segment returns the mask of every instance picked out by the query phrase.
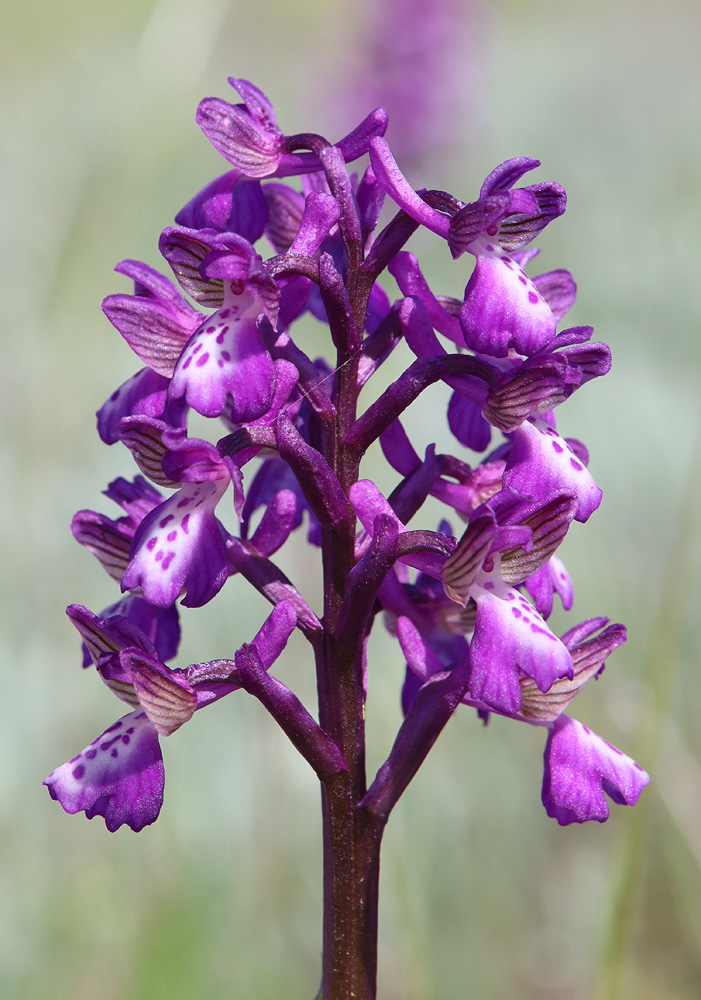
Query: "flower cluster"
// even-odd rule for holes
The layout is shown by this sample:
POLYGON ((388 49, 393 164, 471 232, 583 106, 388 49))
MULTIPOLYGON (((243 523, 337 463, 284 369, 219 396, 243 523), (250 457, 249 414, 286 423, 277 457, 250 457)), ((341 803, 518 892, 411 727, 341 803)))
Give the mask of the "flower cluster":
POLYGON ((575 300, 576 285, 566 269, 528 276, 533 240, 565 210, 565 191, 552 181, 518 185, 539 161, 519 157, 492 170, 474 201, 464 202, 444 191, 415 191, 403 177, 384 138, 387 116, 379 108, 334 145, 314 133, 287 136, 279 129, 269 98, 246 80, 231 79, 241 103, 206 98, 198 109, 197 123, 231 167, 191 199, 160 237, 159 249, 176 282, 137 260, 125 260, 115 269, 134 282, 134 292, 108 295, 103 310, 144 366, 99 409, 98 430, 104 442, 125 444, 142 474, 112 482, 106 493, 124 512, 117 520, 89 510, 75 515, 73 534, 120 584, 125 597, 99 615, 73 604, 67 611, 84 642, 84 666, 94 670, 131 711, 44 782, 65 810, 137 830, 157 819, 164 792, 160 741, 221 696, 242 688, 260 699, 323 781, 347 772, 357 806, 384 820, 458 704, 546 729, 543 804, 559 824, 607 819, 608 803, 634 804, 649 778, 635 762, 564 712, 578 692, 625 639, 624 626, 593 618, 556 637, 547 623, 556 595, 566 610, 573 606, 573 584, 556 553, 573 521, 586 522, 602 500, 582 442, 558 434, 554 410, 579 388, 610 370, 610 352, 588 326, 557 329, 575 300), (171 668, 180 638, 176 602, 200 608, 230 582, 254 586, 273 606, 257 634, 225 659, 171 668), (402 699, 405 717, 391 752, 368 788, 357 774, 362 756, 363 702, 375 668, 366 662, 367 638, 378 615, 395 637, 407 667, 402 699), (467 253, 476 261, 458 298, 435 296, 406 243, 420 225, 438 235, 456 259, 467 253), (447 418, 456 454, 417 453, 400 417, 437 380, 451 387, 447 418), (318 721, 270 671, 295 628, 310 644, 320 682, 318 721), (315 610, 271 558, 305 522, 311 554, 321 548, 325 607, 315 610), (327 325, 334 357, 313 361, 293 327, 306 314, 327 325), (364 454, 378 443, 398 481, 388 497, 359 473, 364 454), (362 410, 361 391, 395 349, 407 357, 405 371, 362 410), (188 436, 191 412, 214 421, 212 441, 188 436), (444 506, 445 521, 417 526, 429 496, 444 506), (395 300, 377 279, 388 270, 400 292, 395 300), (387 196, 396 213, 380 230, 380 217, 387 196), (355 690, 355 709, 336 692, 355 690), (458 540, 450 521, 466 526, 458 540), (354 173, 345 165, 366 158, 354 173))

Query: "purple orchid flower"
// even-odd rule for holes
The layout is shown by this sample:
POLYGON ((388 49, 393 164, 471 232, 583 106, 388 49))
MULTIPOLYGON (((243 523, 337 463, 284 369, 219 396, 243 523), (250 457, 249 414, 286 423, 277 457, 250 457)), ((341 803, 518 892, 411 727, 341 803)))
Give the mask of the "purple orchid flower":
MULTIPOLYGON (((556 316, 535 282, 527 276, 513 252, 520 252, 553 219, 564 213, 566 202, 565 190, 553 182, 540 183, 517 189, 512 188, 522 175, 540 165, 540 161, 519 157, 501 164, 484 180, 478 202, 454 204, 451 217, 431 206, 412 189, 401 173, 386 143, 380 137, 371 143, 371 160, 376 176, 387 192, 408 215, 446 239, 454 258, 467 251, 476 257, 476 266, 466 288, 460 321, 465 345, 479 354, 500 358, 513 350, 522 355, 531 355, 555 336, 556 316)), ((540 287, 559 304, 566 302, 574 285, 568 272, 560 271, 541 276, 540 287)))
POLYGON ((176 362, 168 388, 168 396, 171 401, 182 400, 205 416, 219 416, 224 412, 229 395, 232 401, 233 419, 241 421, 253 420, 268 410, 275 391, 275 371, 273 362, 261 339, 257 324, 258 317, 278 294, 258 255, 248 241, 236 235, 171 227, 162 234, 160 248, 185 290, 207 305, 221 299, 221 305, 213 315, 206 317, 188 339, 176 362))
MULTIPOLYGON (((548 727, 548 734, 544 755, 543 803, 549 816, 556 818, 561 825, 592 820, 605 821, 609 814, 604 792, 616 803, 631 805, 636 802, 642 789, 649 783, 649 776, 637 763, 603 740, 580 723, 563 712, 591 678, 601 675, 607 658, 627 637, 622 625, 609 625, 605 618, 582 623, 564 635, 561 640, 570 652, 574 666, 572 676, 555 681, 547 693, 541 692, 533 681, 525 677, 521 678, 522 696, 521 708, 514 712, 497 711, 503 715, 532 725, 548 727)), ((448 669, 454 669, 460 659, 469 660, 469 652, 458 645, 438 645, 425 636, 409 617, 400 617, 396 624, 397 637, 407 660, 408 676, 414 678, 413 683, 405 685, 412 693, 412 702, 423 684, 448 669)), ((477 709, 479 715, 485 719, 494 707, 474 696, 471 691, 462 700, 464 704, 477 709)))
MULTIPOLYGON (((84 811, 88 819, 101 815, 111 833, 125 824, 136 832, 157 820, 163 801, 164 769, 159 737, 170 735, 191 718, 195 711, 237 688, 227 680, 234 670, 231 661, 219 661, 182 670, 168 669, 157 657, 155 648, 145 634, 126 618, 115 616, 102 620, 84 608, 70 605, 67 613, 89 646, 98 672, 103 680, 121 700, 135 706, 133 711, 122 717, 75 757, 52 772, 45 780, 50 793, 71 814, 84 811)), ((289 603, 278 604, 252 642, 266 671, 280 654, 296 624, 296 614, 289 603)))
MULTIPOLYGON (((229 78, 230 83, 242 98, 243 104, 234 105, 217 98, 207 98, 199 104, 197 122, 213 146, 244 175, 252 178, 279 177, 318 171, 320 167, 319 159, 314 153, 294 153, 296 143, 288 140, 277 126, 274 108, 263 92, 246 80, 229 78)), ((388 118, 382 109, 376 109, 355 129, 336 144, 347 163, 367 153, 370 140, 385 133, 388 118)))
MULTIPOLYGON (((234 478, 236 494, 240 471, 234 463, 222 457, 214 446, 204 441, 186 438, 182 432, 172 431, 162 425, 142 425, 140 429, 161 431, 162 452, 160 464, 165 476, 176 477, 170 485, 181 483, 179 490, 145 516, 134 533, 129 562, 122 578, 122 590, 139 588, 145 599, 156 607, 169 607, 186 590, 183 605, 198 608, 211 600, 222 587, 227 577, 226 534, 213 513, 234 478)), ((131 446, 135 452, 153 449, 153 437, 142 434, 131 446)), ((135 439, 135 422, 129 421, 123 429, 123 434, 130 432, 135 439)))

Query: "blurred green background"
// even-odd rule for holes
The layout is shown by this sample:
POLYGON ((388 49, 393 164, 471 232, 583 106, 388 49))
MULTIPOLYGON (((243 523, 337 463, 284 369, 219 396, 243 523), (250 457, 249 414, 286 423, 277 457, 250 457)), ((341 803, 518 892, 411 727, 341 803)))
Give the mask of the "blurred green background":
MULTIPOLYGON (((208 1000, 221 997, 309 1000, 318 988, 321 908, 319 809, 316 781, 251 698, 228 698, 166 742, 167 797, 159 823, 137 835, 65 815, 40 784, 46 774, 85 746, 121 713, 110 691, 80 671, 77 639, 62 611, 78 601, 98 611, 116 599, 116 589, 93 559, 73 542, 68 526, 75 509, 89 506, 114 514, 100 492, 113 477, 133 474, 128 454, 99 444, 92 413, 138 365, 99 310, 102 296, 128 287, 111 269, 126 256, 158 266, 157 235, 192 194, 226 167, 193 123, 197 102, 209 94, 234 99, 226 75, 249 77, 272 97, 283 131, 316 130, 337 139, 354 124, 354 74, 366 66, 361 39, 374 36, 365 8, 349 2, 295 2, 30 0, 5 6, 0 37, 3 167, 2 566, 2 738, 0 914, 0 989, 7 1000, 208 1000)), ((568 266, 580 287, 568 324, 590 323, 613 350, 614 371, 573 398, 562 410, 560 430, 585 439, 605 502, 587 526, 575 525, 561 550, 577 588, 574 612, 553 616, 559 629, 601 613, 629 625, 629 642, 578 700, 575 715, 645 765, 654 778, 636 810, 614 808, 609 823, 559 829, 540 805, 543 733, 494 718, 485 731, 470 711, 458 712, 390 821, 382 858, 380 1000, 614 1000, 691 1000, 701 995, 701 755, 699 643, 699 308, 701 33, 697 1, 506 2, 464 4, 456 39, 462 80, 439 94, 452 115, 452 135, 408 171, 416 184, 444 188, 469 201, 493 165, 512 155, 538 156, 544 163, 536 178, 559 180, 569 193, 568 214, 543 234, 537 271, 568 266)), ((265 603, 234 580, 207 609, 184 613, 181 664, 231 654, 267 614, 265 603)), ((398 695, 403 666, 397 648, 378 629, 371 646, 369 719, 371 763, 380 764, 399 722, 398 695)), ((468 270, 433 241, 424 239, 436 291, 461 296, 468 270)), ((312 666, 301 640, 275 670, 308 700, 313 694, 312 666)), ((448 442, 436 392, 408 423, 420 442, 448 442)), ((285 557, 288 568, 305 556, 296 540, 285 557)))

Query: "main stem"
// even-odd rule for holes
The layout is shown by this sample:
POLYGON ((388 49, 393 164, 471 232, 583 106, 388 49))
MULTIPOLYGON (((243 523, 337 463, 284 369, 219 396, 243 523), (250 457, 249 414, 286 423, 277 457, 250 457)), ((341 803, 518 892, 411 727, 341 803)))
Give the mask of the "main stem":
MULTIPOLYGON (((324 632, 317 656, 317 675, 320 725, 337 742, 348 768, 322 783, 324 894, 322 999, 329 1000, 374 1000, 376 993, 378 890, 380 847, 384 824, 358 805, 366 791, 365 744, 364 635, 355 635, 352 642, 340 640, 334 632, 349 573, 354 564, 355 520, 349 508, 348 523, 341 528, 322 526, 322 556, 324 580, 324 632)), ((324 442, 325 455, 347 495, 358 477, 358 462, 342 440, 355 419, 357 399, 357 359, 339 352, 336 399, 336 419, 324 442)))

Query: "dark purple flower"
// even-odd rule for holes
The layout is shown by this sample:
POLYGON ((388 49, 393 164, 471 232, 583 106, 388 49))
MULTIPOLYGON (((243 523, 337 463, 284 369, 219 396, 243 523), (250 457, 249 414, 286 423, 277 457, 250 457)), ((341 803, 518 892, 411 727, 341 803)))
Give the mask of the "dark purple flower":
POLYGON ((206 416, 220 416, 231 398, 232 419, 244 422, 258 418, 269 409, 275 390, 275 367, 258 331, 258 318, 265 310, 275 310, 279 291, 263 267, 259 256, 247 240, 234 234, 218 234, 211 230, 189 230, 171 226, 162 234, 160 248, 173 267, 178 280, 188 292, 206 304, 222 303, 216 312, 205 318, 189 337, 177 359, 168 388, 168 399, 172 402, 182 401, 206 416))
MULTIPOLYGON (((576 284, 565 268, 528 277, 536 236, 565 210, 565 193, 557 183, 521 182, 539 163, 525 156, 499 164, 470 203, 440 190, 413 190, 383 139, 388 116, 378 108, 334 145, 314 130, 286 135, 266 94, 245 80, 232 79, 240 104, 207 97, 198 108, 197 122, 231 167, 188 200, 158 242, 179 286, 146 264, 127 259, 116 269, 134 281, 133 293, 107 296, 103 310, 145 367, 114 393, 97 414, 102 440, 124 444, 145 477, 112 482, 106 494, 122 508, 117 518, 80 510, 72 531, 127 593, 98 617, 79 605, 67 610, 83 641, 84 661, 128 708, 128 713, 45 782, 67 812, 103 816, 108 829, 140 829, 155 820, 162 805, 164 778, 160 739, 175 732, 200 709, 239 688, 259 701, 324 784, 324 997, 349 987, 354 995, 374 996, 377 877, 381 835, 391 811, 459 704, 547 729, 542 802, 560 824, 607 818, 608 798, 632 805, 649 778, 635 763, 563 713, 625 637, 625 628, 592 618, 558 637, 546 623, 557 593, 565 610, 571 608, 574 588, 557 552, 573 520, 586 522, 601 500, 582 442, 557 433, 555 412, 574 392, 610 368, 610 352, 584 325, 556 331, 576 299, 576 284), (250 585, 274 608, 252 642, 236 642, 232 657, 171 669, 180 636, 177 602, 196 608, 211 600, 231 577, 231 588, 250 585), (380 615, 406 661, 402 725, 373 781, 366 772, 365 707, 373 680, 371 630, 380 615), (451 388, 446 421, 456 442, 486 456, 475 466, 429 442, 413 447, 404 413, 439 380, 451 388), (436 295, 406 245, 420 225, 440 236, 456 259, 466 252, 475 258, 474 270, 453 295, 436 295), (269 670, 295 628, 312 649, 319 705, 313 712, 269 670), (324 592, 316 612, 306 596, 307 559, 277 555, 307 511, 308 540, 319 546, 324 592), (385 497, 363 464, 378 442, 396 482, 385 497), (328 330, 328 358, 317 358, 316 333, 297 322, 307 312, 328 330), (396 349, 400 372, 372 390, 363 388, 396 349), (216 515, 229 486, 240 533, 227 531, 216 515), (421 524, 428 500, 465 528, 459 541, 442 513, 421 524), (399 207, 384 227, 380 221, 388 194, 399 207), (387 270, 401 293, 394 301, 385 289, 387 270), (367 154, 369 158, 352 175, 345 164, 367 154)), ((421 25, 422 60, 449 65, 432 32, 453 1, 411 2, 412 17, 373 43, 384 48, 399 107, 413 103, 414 133, 423 144, 442 115, 426 109, 436 97, 436 72, 418 97, 405 92, 392 60, 421 25)), ((377 17, 397 18, 400 6, 390 3, 377 17)))

